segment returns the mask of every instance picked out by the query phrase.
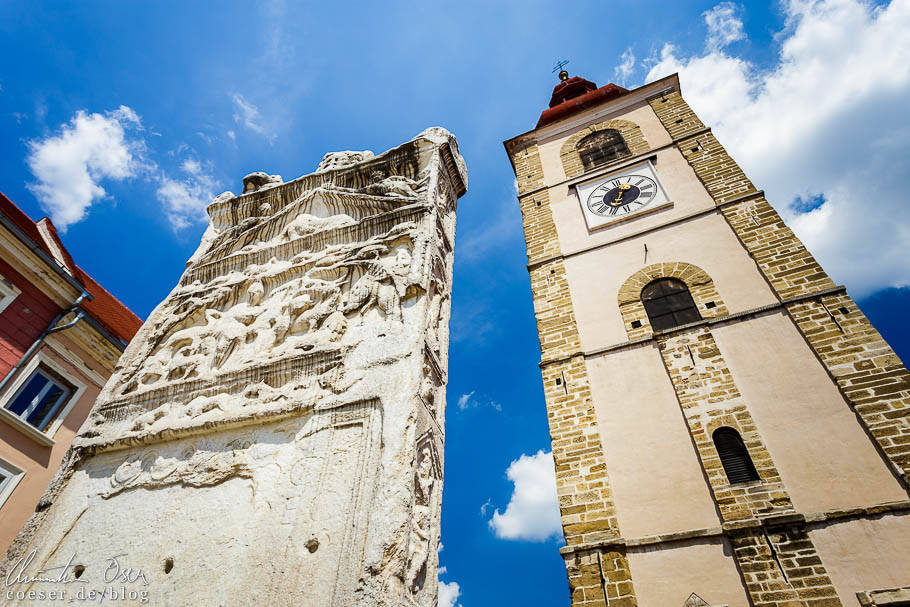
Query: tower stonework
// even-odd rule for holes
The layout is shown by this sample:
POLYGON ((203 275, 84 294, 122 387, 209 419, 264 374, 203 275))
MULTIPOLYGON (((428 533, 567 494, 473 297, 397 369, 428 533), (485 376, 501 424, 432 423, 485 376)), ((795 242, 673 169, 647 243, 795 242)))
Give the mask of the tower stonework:
POLYGON ((541 363, 564 536, 563 548, 573 607, 662 607, 704 605, 739 607, 910 605, 910 373, 845 291, 834 283, 682 98, 676 74, 630 91, 612 84, 604 87, 564 73, 535 129, 504 142, 517 177, 542 356, 541 363))
MULTIPOLYGON (((443 472, 445 394, 456 203, 466 190, 466 169, 452 134, 435 127, 376 157, 370 152, 328 153, 316 172, 283 184, 280 177, 257 172, 244 179, 244 193, 219 195, 208 208, 210 224, 177 286, 151 315, 124 354, 38 510, 9 550, 2 575, 27 567, 28 574, 71 561, 70 580, 78 564, 79 584, 15 583, 3 589, 17 592, 63 590, 145 592, 150 605, 435 606, 437 598, 437 559, 443 472), (112 557, 137 580, 109 584, 112 557)), ((5 604, 37 604, 15 598, 5 604)))

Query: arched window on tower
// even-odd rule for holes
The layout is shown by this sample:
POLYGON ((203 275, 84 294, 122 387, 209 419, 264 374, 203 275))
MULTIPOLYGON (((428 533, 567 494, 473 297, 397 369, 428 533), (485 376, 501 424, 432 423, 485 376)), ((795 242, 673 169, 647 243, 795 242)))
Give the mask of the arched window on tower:
POLYGON ((659 331, 698 321, 701 317, 693 299, 685 283, 677 279, 669 278, 662 278, 649 283, 642 291, 641 298, 648 316, 653 331, 659 331))
POLYGON ((577 143, 576 148, 582 161, 583 166, 586 171, 632 154, 631 153, 624 139, 618 130, 612 129, 605 129, 586 136, 577 143))
POLYGON ((730 484, 742 483, 760 480, 759 476, 741 436, 735 429, 728 427, 720 427, 711 435, 730 484))

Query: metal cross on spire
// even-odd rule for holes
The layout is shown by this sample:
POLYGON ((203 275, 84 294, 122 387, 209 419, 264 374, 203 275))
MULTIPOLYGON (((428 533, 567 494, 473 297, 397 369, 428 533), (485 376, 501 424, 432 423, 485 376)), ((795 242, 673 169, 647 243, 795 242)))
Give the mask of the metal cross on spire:
POLYGON ((570 62, 567 60, 560 60, 554 68, 553 67, 552 73, 556 73, 558 70, 560 80, 564 80, 568 78, 568 72, 562 68, 570 62))

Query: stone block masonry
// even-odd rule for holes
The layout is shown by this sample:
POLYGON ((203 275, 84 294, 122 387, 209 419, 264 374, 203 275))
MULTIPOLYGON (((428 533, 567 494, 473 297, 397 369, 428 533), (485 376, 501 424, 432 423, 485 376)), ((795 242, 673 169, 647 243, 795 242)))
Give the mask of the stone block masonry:
MULTIPOLYGON (((584 358, 579 354, 580 344, 564 263, 560 258, 535 265, 530 276, 542 356, 541 366, 556 473, 558 495, 564 535, 569 546, 596 543, 619 537, 619 530, 584 358)), ((560 254, 559 243, 549 204, 549 194, 543 186, 543 174, 537 147, 519 140, 510 147, 509 152, 515 166, 529 262, 544 261, 560 254)), ((566 562, 572 596, 573 607, 630 607, 637 604, 628 564, 619 567, 617 559, 601 559, 600 552, 595 550, 582 557, 570 556, 566 562), (604 562, 609 573, 605 578, 604 562)))
POLYGON ((813 543, 807 534, 801 517, 796 514, 797 524, 767 532, 757 521, 791 520, 795 512, 789 495, 758 428, 708 327, 702 326, 658 337, 659 347, 720 513, 731 538, 733 554, 755 607, 837 606, 841 604, 813 543), (730 483, 712 438, 713 431, 722 426, 735 428, 742 438, 761 480, 750 483, 730 483))
MULTIPOLYGON (((208 208, 210 224, 178 285, 150 316, 131 343, 34 516, 15 541, 0 569, 3 576, 29 557, 28 573, 64 564, 75 553, 91 591, 106 593, 103 574, 109 558, 118 554, 121 566, 144 572, 149 605, 296 605, 316 607, 435 607, 436 599, 443 465, 445 394, 456 203, 466 189, 466 170, 453 135, 434 127, 384 154, 345 152, 328 154, 315 172, 283 184, 279 176, 255 173, 244 178, 244 194, 222 193, 208 208)), ((16 591, 53 589, 23 582, 16 591)))
POLYGON ((836 293, 816 299, 789 304, 787 308, 792 318, 827 369, 879 448, 906 486, 910 486, 910 374, 899 358, 846 293, 836 293))
POLYGON ((660 351, 718 506, 725 522, 793 511, 792 503, 752 416, 708 327, 697 327, 686 331, 658 338, 660 351), (742 437, 761 480, 756 484, 729 483, 712 438, 713 431, 722 426, 734 428, 742 437))
POLYGON ((846 293, 821 295, 836 285, 764 197, 752 184, 711 133, 704 133, 704 126, 678 92, 674 91, 649 100, 650 104, 671 136, 679 139, 679 148, 721 209, 722 213, 768 283, 781 300, 818 293, 818 297, 786 305, 789 314, 856 414, 882 455, 902 480, 905 488, 910 488, 910 374, 903 363, 846 293))

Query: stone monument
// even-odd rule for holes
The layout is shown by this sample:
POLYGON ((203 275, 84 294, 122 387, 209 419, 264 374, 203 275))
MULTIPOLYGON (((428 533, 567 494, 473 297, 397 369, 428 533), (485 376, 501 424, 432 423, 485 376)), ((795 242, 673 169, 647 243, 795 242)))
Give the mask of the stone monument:
POLYGON ((430 128, 411 140, 376 157, 370 151, 328 153, 315 172, 284 184, 279 176, 256 172, 246 177, 242 195, 222 194, 207 207, 211 222, 177 286, 153 312, 126 351, 37 510, 10 549, 3 566, 8 604, 34 605, 24 592, 110 593, 105 602, 118 598, 163 605, 435 606, 443 464, 445 394, 456 203, 466 190, 466 171, 454 137, 442 128, 430 128), (56 584, 31 578, 60 578, 56 584))

